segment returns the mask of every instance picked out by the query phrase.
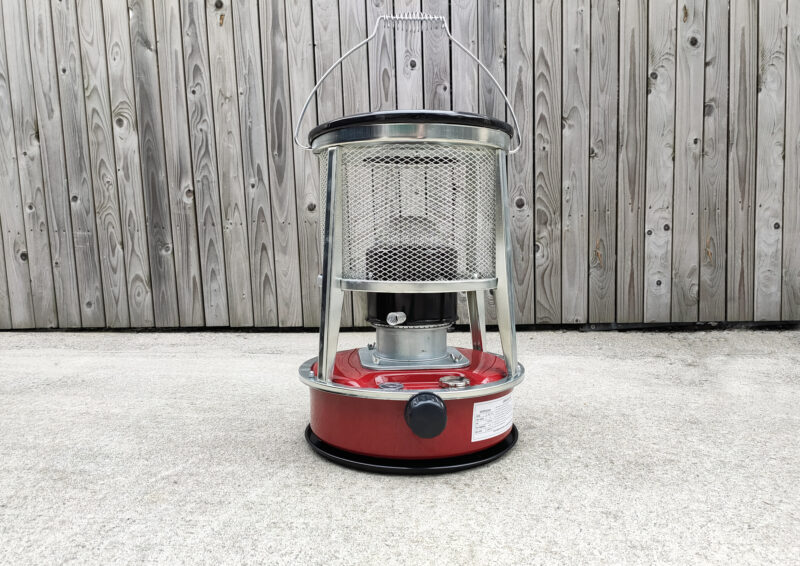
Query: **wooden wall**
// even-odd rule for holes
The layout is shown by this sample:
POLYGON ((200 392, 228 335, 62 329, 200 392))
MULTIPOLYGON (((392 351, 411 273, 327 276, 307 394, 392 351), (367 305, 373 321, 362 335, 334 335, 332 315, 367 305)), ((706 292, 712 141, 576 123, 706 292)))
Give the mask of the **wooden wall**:
MULTIPOLYGON (((446 16, 454 35, 477 54, 505 84, 523 128, 524 148, 508 161, 519 323, 631 323, 800 319, 800 0, 606 0, 1 0, 0 23, 0 328, 202 326, 313 327, 319 323, 318 174, 314 156, 293 146, 290 134, 307 92, 339 54, 365 37, 379 14, 421 10, 446 16)), ((382 30, 368 49, 353 56, 325 84, 302 129, 344 114, 395 108, 455 109, 507 118, 502 99, 463 54, 444 43, 440 30, 416 35, 382 30)), ((365 311, 362 295, 346 302, 344 321, 359 324, 365 311)))

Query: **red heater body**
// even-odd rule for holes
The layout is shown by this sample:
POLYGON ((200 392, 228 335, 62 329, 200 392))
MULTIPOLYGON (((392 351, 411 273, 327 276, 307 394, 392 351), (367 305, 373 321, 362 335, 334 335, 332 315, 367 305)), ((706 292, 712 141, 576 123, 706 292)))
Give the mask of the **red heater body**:
MULTIPOLYGON (((386 473, 434 473, 458 470, 493 461, 516 443, 512 391, 525 375, 516 354, 506 163, 515 132, 509 124, 480 115, 437 111, 394 111, 350 116, 315 127, 309 134, 309 147, 319 156, 323 208, 320 345, 318 354, 300 367, 301 380, 311 388, 311 420, 305 435, 313 449, 328 459, 347 466, 386 473), (344 292, 367 293, 367 320, 375 329, 375 341, 353 350, 336 351, 344 292), (466 295, 473 348, 448 347, 447 334, 457 321, 459 292, 466 295), (485 352, 485 292, 493 290, 503 355, 485 352)), ((371 39, 380 25, 415 31, 440 27, 457 46, 441 17, 420 14, 380 17, 371 36, 345 54, 343 58, 371 39)))

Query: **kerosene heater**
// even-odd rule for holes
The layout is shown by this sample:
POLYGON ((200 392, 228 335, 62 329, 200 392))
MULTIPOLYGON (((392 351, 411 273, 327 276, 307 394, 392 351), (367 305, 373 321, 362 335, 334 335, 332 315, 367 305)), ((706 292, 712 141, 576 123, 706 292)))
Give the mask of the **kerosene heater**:
MULTIPOLYGON (((379 112, 350 116, 317 126, 309 133, 309 146, 319 158, 323 209, 320 341, 318 355, 300 366, 301 381, 310 387, 311 421, 305 435, 312 448, 324 457, 347 466, 388 473, 434 473, 464 469, 497 459, 516 443, 511 392, 525 375, 516 353, 506 162, 515 131, 505 122, 474 114, 420 110, 379 112), (375 329, 375 342, 356 349, 337 351, 344 291, 367 293, 367 320, 375 329), (458 292, 466 292, 473 348, 448 347, 447 331, 457 321, 458 292), (484 351, 486 329, 484 294, 493 289, 503 356, 484 351)), ((420 13, 380 17, 371 35, 350 50, 321 77, 317 87, 344 58, 374 37, 380 25, 410 32, 441 28, 455 45, 473 55, 450 35, 444 18, 420 13)), ((472 56, 501 92, 499 84, 476 58, 472 56)), ((296 142, 302 114, 295 130, 296 142)))

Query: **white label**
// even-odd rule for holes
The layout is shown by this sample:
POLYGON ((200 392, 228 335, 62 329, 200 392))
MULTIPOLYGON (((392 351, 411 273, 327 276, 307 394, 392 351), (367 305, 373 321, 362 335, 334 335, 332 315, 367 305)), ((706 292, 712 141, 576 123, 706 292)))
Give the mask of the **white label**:
POLYGON ((507 431, 511 428, 513 419, 513 405, 512 396, 510 393, 503 397, 484 402, 475 403, 473 407, 472 432, 472 442, 482 441, 499 435, 507 431))

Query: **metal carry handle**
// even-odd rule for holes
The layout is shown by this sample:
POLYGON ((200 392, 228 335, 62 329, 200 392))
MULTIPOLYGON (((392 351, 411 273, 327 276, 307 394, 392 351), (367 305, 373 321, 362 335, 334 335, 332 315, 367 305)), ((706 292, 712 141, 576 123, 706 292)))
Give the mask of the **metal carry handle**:
POLYGON ((503 97, 506 105, 510 112, 513 120, 517 143, 508 153, 513 154, 519 150, 522 144, 521 131, 516 114, 504 90, 488 68, 468 49, 451 35, 445 17, 441 16, 418 12, 410 12, 393 15, 383 15, 379 16, 371 34, 346 52, 322 75, 308 96, 303 107, 294 131, 294 144, 308 151, 312 146, 307 146, 300 142, 298 138, 300 129, 303 119, 312 99, 325 79, 350 55, 375 37, 381 24, 388 28, 419 32, 423 30, 443 29, 451 42, 457 46, 473 60, 486 73, 503 97))

